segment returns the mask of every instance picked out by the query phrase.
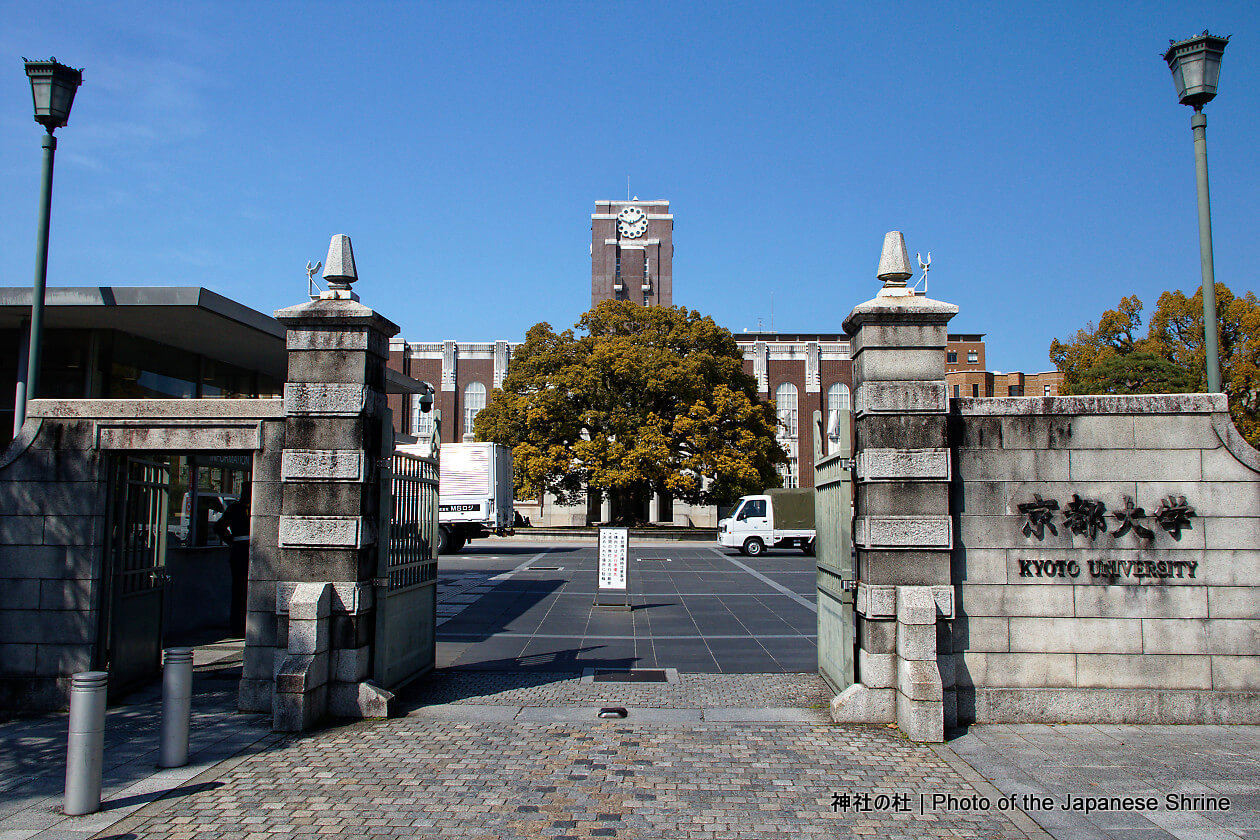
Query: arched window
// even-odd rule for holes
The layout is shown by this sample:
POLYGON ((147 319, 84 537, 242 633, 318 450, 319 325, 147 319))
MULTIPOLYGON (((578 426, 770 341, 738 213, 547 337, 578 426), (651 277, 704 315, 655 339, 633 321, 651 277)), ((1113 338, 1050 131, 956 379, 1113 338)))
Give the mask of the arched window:
POLYGON ((835 383, 828 388, 827 395, 827 423, 826 427, 828 454, 834 451, 840 440, 839 427, 839 412, 851 409, 850 392, 849 387, 843 383, 835 383))
POLYGON ((474 433, 474 421, 476 416, 486 405, 487 391, 485 385, 479 382, 471 382, 465 387, 463 408, 464 418, 464 431, 465 435, 474 433))
POLYGON ((797 388, 791 383, 782 383, 776 388, 775 399, 778 423, 777 436, 780 444, 787 453, 789 462, 778 467, 785 487, 799 487, 798 464, 798 413, 797 388))

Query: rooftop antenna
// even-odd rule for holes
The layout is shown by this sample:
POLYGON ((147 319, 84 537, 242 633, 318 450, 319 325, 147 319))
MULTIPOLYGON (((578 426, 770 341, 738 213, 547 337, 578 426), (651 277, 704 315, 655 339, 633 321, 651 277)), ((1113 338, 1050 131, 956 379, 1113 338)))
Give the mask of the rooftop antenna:
POLYGON ((306 266, 306 271, 308 278, 308 294, 311 300, 319 299, 322 290, 314 279, 316 275, 322 267, 322 261, 316 262, 313 266, 308 259, 306 266))
POLYGON ((922 274, 919 280, 912 289, 915 295, 920 296, 926 296, 928 291, 927 278, 931 262, 931 253, 929 250, 926 262, 918 251, 916 255, 922 274), (921 292, 918 287, 921 282, 923 287, 921 292))

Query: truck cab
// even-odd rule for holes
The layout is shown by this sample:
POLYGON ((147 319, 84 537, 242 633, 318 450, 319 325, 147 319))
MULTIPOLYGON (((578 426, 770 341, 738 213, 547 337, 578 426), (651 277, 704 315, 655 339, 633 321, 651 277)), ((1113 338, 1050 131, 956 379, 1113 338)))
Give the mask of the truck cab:
POLYGON ((735 548, 745 555, 760 556, 770 547, 798 547, 809 556, 814 553, 816 533, 814 523, 813 490, 779 489, 760 494, 741 497, 729 517, 719 521, 717 543, 724 547, 735 548))

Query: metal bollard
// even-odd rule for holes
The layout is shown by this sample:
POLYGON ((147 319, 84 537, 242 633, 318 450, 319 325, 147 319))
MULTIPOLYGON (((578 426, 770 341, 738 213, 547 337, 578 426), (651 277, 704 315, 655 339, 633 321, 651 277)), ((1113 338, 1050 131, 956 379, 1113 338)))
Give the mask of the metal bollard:
POLYGON ((158 766, 164 768, 179 767, 188 764, 192 677, 193 669, 193 648, 171 648, 164 651, 162 709, 158 766))
POLYGON ((73 816, 94 813, 100 808, 102 778, 104 731, 108 677, 108 673, 103 671, 89 671, 73 675, 71 684, 66 775, 63 808, 65 814, 73 816))

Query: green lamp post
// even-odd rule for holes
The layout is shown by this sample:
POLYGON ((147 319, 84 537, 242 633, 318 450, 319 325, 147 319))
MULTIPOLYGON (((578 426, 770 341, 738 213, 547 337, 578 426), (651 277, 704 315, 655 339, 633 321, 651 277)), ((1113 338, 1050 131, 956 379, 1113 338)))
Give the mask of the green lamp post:
POLYGON ((1229 39, 1210 35, 1206 29, 1202 34, 1180 41, 1172 42, 1163 57, 1170 67, 1181 104, 1192 106, 1194 110, 1191 123, 1194 138, 1203 294, 1206 372, 1208 392, 1222 392, 1218 342, 1206 142, 1206 117, 1202 112, 1203 106, 1215 97, 1223 51, 1229 39))
POLYGON ((27 403, 35 394, 38 384, 41 339, 46 281, 52 178, 56 140, 52 132, 67 124, 76 91, 82 81, 82 70, 64 66, 51 57, 48 61, 24 60, 32 91, 35 120, 46 128, 46 135, 42 138, 43 158, 39 222, 29 341, 25 373, 19 369, 15 403, 14 437, 18 434, 25 420, 27 403))

